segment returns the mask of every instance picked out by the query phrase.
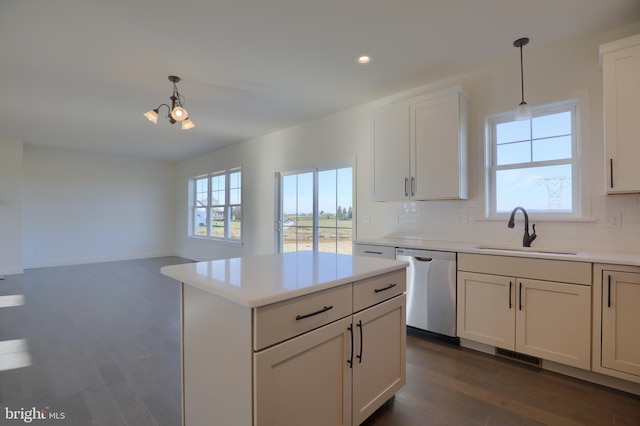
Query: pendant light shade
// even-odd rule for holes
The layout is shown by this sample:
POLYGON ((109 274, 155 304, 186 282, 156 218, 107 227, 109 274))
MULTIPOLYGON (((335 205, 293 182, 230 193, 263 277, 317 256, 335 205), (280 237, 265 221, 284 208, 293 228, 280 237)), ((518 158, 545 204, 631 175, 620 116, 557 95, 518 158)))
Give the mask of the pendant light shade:
POLYGON ((187 130, 196 126, 188 117, 188 113, 184 106, 184 97, 179 92, 177 88, 177 83, 181 80, 180 77, 174 76, 168 76, 169 81, 173 82, 173 92, 170 98, 171 101, 171 105, 166 104, 162 104, 157 108, 144 113, 144 116, 152 122, 152 123, 157 124, 160 108, 164 106, 169 110, 166 117, 171 124, 178 122, 182 122, 181 129, 183 130, 187 130))
POLYGON ((181 126, 181 130, 187 130, 192 128, 196 126, 195 125, 187 116, 187 118, 183 120, 181 126))
POLYGON ((151 110, 145 113, 144 116, 149 119, 152 123, 157 124, 158 119, 158 115, 159 109, 153 109, 155 110, 151 110))
POLYGON ((523 58, 522 47, 529 43, 529 38, 524 37, 516 40, 513 43, 514 47, 520 48, 520 57, 521 79, 521 101, 515 112, 515 120, 522 120, 529 119, 532 117, 532 113, 531 109, 526 102, 524 98, 524 83, 523 62, 523 58))

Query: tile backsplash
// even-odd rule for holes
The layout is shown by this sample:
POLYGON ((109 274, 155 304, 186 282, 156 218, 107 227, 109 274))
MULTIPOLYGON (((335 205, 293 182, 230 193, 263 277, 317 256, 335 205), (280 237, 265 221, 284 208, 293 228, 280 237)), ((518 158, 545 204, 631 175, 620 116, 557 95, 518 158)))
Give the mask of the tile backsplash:
MULTIPOLYGON (((374 212, 367 212, 368 223, 358 222, 358 239, 374 238, 387 236, 416 237, 434 240, 516 245, 521 245, 525 220, 520 212, 516 216, 516 225, 514 229, 507 228, 507 219, 488 219, 484 216, 484 204, 473 199, 462 201, 447 201, 425 202, 420 201, 376 203, 374 212)), ((591 212, 587 217, 580 219, 557 220, 541 219, 533 213, 529 215, 530 233, 534 232, 530 224, 536 224, 537 240, 532 244, 539 247, 613 251, 640 252, 640 194, 620 194, 595 196, 591 198, 591 212)))

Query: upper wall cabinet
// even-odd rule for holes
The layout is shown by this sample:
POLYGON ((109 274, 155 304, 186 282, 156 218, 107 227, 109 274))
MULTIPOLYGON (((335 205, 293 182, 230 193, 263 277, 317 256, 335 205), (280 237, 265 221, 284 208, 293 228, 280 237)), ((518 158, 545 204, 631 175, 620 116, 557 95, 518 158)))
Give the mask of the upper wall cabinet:
POLYGON ((640 156, 640 105, 638 101, 640 97, 640 34, 627 38, 599 46, 602 61, 603 75, 604 131, 606 158, 606 193, 621 193, 640 192, 640 169, 637 165, 637 160, 640 156))
POLYGON ((467 96, 461 86, 455 87, 413 98, 405 102, 393 105, 377 112, 373 117, 374 133, 374 200, 379 201, 404 200, 408 199, 423 200, 467 199, 467 153, 466 114, 467 96))

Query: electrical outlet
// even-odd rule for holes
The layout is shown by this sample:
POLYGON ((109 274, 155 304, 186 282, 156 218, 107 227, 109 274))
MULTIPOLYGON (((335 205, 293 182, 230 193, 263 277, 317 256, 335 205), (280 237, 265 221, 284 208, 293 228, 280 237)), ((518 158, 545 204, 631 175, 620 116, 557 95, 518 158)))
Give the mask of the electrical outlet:
POLYGON ((361 220, 362 224, 369 224, 370 222, 370 215, 367 213, 361 215, 361 220))
POLYGON ((391 224, 398 224, 399 222, 399 214, 392 214, 388 216, 388 222, 391 224))
POLYGON ((461 224, 464 225, 468 224, 468 216, 463 214, 462 215, 458 215, 456 216, 456 220, 457 224, 461 224))
POLYGON ((608 227, 621 227, 621 214, 617 213, 613 213, 607 215, 606 223, 608 227))

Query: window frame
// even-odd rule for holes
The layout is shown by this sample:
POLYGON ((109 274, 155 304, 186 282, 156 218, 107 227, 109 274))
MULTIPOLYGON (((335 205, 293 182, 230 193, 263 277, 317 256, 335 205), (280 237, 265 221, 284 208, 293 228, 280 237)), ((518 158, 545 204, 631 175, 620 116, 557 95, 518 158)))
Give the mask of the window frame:
POLYGON ((242 167, 238 167, 197 176, 190 178, 189 227, 189 237, 234 243, 242 243, 244 223, 242 209, 243 190, 242 179, 242 167), (224 202, 214 204, 212 194, 214 191, 212 185, 213 179, 217 178, 224 175, 224 202), (215 209, 223 208, 223 236, 213 235, 212 216, 211 212, 215 209), (240 238, 233 238, 231 230, 233 209, 240 207, 240 238), (207 201, 206 205, 198 205, 198 187, 197 182, 203 179, 207 179, 207 201), (205 223, 206 231, 206 236, 197 232, 198 224, 196 219, 197 209, 205 209, 206 213, 205 223), (231 188, 231 175, 239 173, 239 188, 231 188), (239 203, 231 203, 231 191, 234 189, 239 189, 239 203))
POLYGON ((291 176, 309 173, 313 173, 312 184, 313 191, 312 236, 312 251, 319 251, 320 244, 319 239, 319 229, 335 229, 337 235, 338 229, 345 229, 347 228, 334 227, 320 226, 319 195, 318 175, 322 172, 329 171, 335 171, 347 168, 351 168, 351 211, 352 224, 351 229, 351 241, 353 244, 355 233, 355 221, 352 220, 355 215, 355 168, 352 162, 341 162, 322 166, 305 168, 278 172, 275 175, 275 194, 276 200, 275 207, 275 242, 274 246, 276 253, 284 253, 284 229, 283 216, 284 212, 282 190, 283 178, 287 176, 291 176))
POLYGON ((583 195, 582 181, 580 125, 579 119, 581 99, 577 98, 572 98, 566 100, 544 104, 532 107, 532 117, 529 122, 536 117, 566 112, 571 112, 571 158, 555 160, 532 161, 500 165, 496 165, 497 157, 496 125, 516 121, 512 111, 494 115, 486 118, 486 142, 485 187, 486 217, 503 219, 512 212, 497 212, 497 202, 496 175, 499 170, 516 170, 557 165, 571 165, 571 189, 572 207, 571 211, 559 211, 526 209, 541 218, 554 219, 570 219, 581 218, 583 213, 582 199, 583 195))

